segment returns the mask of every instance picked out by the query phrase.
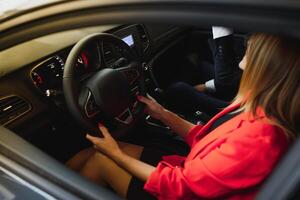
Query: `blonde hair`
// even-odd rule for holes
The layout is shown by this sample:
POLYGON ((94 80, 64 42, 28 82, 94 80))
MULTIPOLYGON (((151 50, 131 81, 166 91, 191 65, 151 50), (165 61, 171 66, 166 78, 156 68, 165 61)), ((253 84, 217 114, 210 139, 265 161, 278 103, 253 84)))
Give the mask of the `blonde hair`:
POLYGON ((296 39, 259 33, 251 36, 249 40, 246 55, 247 60, 245 68, 238 93, 234 103, 241 103, 241 109, 249 111, 253 116, 257 116, 257 109, 262 108, 269 120, 276 125, 282 128, 287 133, 292 136, 299 131, 300 121, 300 89, 299 85, 300 79, 300 41, 296 39))

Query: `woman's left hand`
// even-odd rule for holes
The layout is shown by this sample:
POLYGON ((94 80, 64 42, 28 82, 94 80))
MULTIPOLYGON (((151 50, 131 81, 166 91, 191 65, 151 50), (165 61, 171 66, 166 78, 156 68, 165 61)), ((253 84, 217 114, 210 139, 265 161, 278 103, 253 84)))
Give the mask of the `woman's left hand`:
POLYGON ((147 180, 151 173, 155 172, 155 167, 154 167, 135 158, 128 155, 120 149, 117 142, 112 137, 107 129, 107 128, 100 124, 99 123, 99 128, 103 134, 103 138, 95 137, 88 134, 86 136, 87 139, 93 143, 95 148, 105 154, 111 159, 124 169, 134 176, 138 177, 140 179, 145 182, 147 180))
POLYGON ((88 134, 87 133, 86 138, 94 144, 94 148, 95 148, 105 154, 110 157, 113 157, 118 154, 121 154, 122 152, 118 145, 118 144, 114 138, 113 138, 109 132, 106 127, 105 127, 101 124, 98 125, 98 126, 103 135, 103 138, 95 137, 88 134))

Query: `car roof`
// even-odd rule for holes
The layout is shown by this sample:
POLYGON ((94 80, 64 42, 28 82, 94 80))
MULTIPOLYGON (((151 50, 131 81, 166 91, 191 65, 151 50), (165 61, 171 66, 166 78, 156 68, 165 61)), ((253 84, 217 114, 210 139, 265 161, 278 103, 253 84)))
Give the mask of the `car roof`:
POLYGON ((93 25, 117 23, 130 23, 149 22, 182 23, 190 25, 210 24, 223 25, 246 28, 250 26, 256 30, 278 32, 293 33, 296 28, 299 33, 300 27, 298 21, 300 13, 300 2, 295 0, 267 0, 263 1, 255 0, 177 0, 113 0, 115 1, 106 0, 98 1, 90 0, 78 1, 64 1, 46 6, 38 7, 24 11, 5 19, 0 20, 0 50, 5 49, 17 44, 43 35, 30 32, 28 31, 38 31, 47 34, 88 25, 93 25), (278 29, 279 25, 282 28, 278 29), (89 19, 82 19, 85 17, 89 19))

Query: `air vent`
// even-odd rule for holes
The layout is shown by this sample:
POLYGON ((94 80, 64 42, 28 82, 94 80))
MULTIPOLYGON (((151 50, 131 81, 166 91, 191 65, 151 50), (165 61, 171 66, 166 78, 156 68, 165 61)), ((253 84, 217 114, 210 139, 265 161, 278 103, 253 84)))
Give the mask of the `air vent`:
POLYGON ((138 25, 137 28, 137 30, 139 34, 142 44, 143 51, 146 52, 149 46, 149 42, 150 44, 148 37, 144 26, 142 25, 138 25))
POLYGON ((109 65, 113 63, 114 61, 114 56, 113 51, 111 46, 107 44, 103 44, 103 48, 104 58, 106 65, 109 65))
POLYGON ((0 123, 1 125, 5 125, 11 122, 31 110, 31 105, 22 98, 17 96, 10 96, 8 97, 7 97, 0 99, 0 123))

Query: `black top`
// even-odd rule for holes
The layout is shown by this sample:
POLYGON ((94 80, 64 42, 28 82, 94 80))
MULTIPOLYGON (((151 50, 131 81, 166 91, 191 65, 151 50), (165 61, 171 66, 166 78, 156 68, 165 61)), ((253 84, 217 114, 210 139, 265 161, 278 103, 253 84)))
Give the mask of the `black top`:
POLYGON ((217 119, 211 126, 208 130, 207 133, 208 133, 212 131, 217 128, 217 127, 221 125, 227 121, 233 118, 241 113, 241 111, 237 111, 239 112, 235 112, 233 113, 231 112, 224 115, 217 119))

